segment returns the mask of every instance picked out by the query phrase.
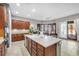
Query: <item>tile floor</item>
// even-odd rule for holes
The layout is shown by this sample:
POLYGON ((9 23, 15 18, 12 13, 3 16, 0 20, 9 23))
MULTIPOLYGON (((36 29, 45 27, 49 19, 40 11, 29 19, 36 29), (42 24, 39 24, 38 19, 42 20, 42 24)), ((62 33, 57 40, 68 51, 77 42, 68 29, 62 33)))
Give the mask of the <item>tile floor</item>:
POLYGON ((64 56, 79 56, 79 42, 71 40, 62 40, 61 45, 61 55, 64 56))
POLYGON ((7 50, 6 56, 30 56, 30 55, 28 51, 24 46, 24 41, 16 41, 18 42, 13 42, 11 48, 10 46, 7 50))
MULTIPOLYGON (((60 49, 61 51, 61 55, 64 56, 79 56, 79 42, 74 41, 70 40, 62 40, 61 43, 61 49, 60 49)), ((16 41, 18 42, 13 42, 11 48, 10 46, 7 50, 6 56, 30 56, 29 52, 27 50, 24 46, 24 41, 16 41)))

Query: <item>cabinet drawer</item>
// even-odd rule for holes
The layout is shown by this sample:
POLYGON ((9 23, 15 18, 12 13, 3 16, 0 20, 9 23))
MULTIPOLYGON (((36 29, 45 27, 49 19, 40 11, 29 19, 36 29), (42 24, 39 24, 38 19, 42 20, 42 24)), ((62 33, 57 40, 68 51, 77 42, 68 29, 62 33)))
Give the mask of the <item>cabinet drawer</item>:
POLYGON ((44 49, 44 47, 39 44, 37 44, 37 49, 41 50, 42 52, 44 49))
POLYGON ((45 52, 39 49, 37 49, 37 54, 42 54, 43 56, 44 53, 45 52))
POLYGON ((32 52, 37 53, 35 49, 32 48, 32 52))
POLYGON ((35 45, 36 47, 36 42, 32 41, 32 45, 35 45))
POLYGON ((36 46, 34 45, 32 45, 32 49, 35 49, 36 51, 36 46))
POLYGON ((36 56, 37 54, 33 52, 32 51, 32 56, 36 56))
POLYGON ((35 49, 32 48, 32 56, 36 56, 37 53, 35 49))

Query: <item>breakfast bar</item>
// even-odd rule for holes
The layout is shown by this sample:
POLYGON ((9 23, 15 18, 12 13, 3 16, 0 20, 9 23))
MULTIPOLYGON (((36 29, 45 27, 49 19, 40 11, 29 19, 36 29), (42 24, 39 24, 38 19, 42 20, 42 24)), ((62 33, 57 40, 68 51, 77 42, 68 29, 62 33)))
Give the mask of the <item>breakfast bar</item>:
POLYGON ((25 45, 30 54, 30 55, 35 56, 57 56, 57 45, 61 40, 61 39, 53 37, 54 36, 41 35, 35 34, 31 34, 33 35, 24 35, 25 37, 25 45))

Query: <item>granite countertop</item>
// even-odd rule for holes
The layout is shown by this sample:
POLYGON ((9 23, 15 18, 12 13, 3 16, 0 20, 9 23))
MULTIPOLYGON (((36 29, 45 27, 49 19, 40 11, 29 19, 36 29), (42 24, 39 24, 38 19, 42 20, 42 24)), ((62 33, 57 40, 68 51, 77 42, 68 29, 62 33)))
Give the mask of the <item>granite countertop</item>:
POLYGON ((0 43, 1 45, 4 40, 4 38, 2 37, 0 37, 0 43))
POLYGON ((38 43, 44 47, 46 48, 57 43, 61 41, 62 39, 57 38, 50 36, 43 35, 39 35, 35 34, 37 35, 34 34, 32 35, 24 35, 24 36, 29 38, 34 41, 38 43))

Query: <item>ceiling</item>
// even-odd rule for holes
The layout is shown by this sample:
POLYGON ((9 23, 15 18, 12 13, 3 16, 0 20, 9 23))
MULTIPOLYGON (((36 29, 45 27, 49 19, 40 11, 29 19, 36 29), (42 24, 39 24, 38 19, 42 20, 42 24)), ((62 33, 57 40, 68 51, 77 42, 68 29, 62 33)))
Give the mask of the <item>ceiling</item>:
POLYGON ((74 14, 79 13, 79 4, 77 3, 16 3, 18 4, 14 3, 11 3, 9 4, 11 9, 12 15, 19 16, 20 17, 29 18, 35 20, 44 21, 58 19, 59 18, 68 16, 74 14))

